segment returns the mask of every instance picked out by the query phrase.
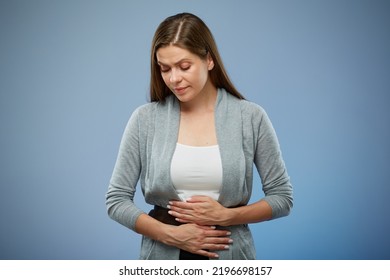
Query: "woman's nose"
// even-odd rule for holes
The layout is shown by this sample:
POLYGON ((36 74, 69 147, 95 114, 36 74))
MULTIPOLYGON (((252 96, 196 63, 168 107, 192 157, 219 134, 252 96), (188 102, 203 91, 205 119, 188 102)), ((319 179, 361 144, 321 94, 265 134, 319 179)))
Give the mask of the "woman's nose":
POLYGON ((181 80, 181 76, 179 71, 175 69, 173 69, 171 70, 170 81, 172 83, 176 83, 180 81, 181 80))

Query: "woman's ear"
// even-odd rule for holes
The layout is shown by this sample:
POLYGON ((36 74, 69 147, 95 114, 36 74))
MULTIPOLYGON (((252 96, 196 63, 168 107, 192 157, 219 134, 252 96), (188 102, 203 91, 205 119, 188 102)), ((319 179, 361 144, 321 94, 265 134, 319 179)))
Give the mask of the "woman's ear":
POLYGON ((208 70, 211 71, 214 67, 214 62, 210 54, 208 52, 207 56, 208 70))

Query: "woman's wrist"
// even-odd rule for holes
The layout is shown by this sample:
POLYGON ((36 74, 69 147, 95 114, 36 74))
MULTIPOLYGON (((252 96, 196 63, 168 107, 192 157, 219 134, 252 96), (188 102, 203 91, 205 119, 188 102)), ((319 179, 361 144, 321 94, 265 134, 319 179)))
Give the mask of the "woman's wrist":
POLYGON ((249 205, 241 206, 233 208, 226 208, 222 216, 221 214, 222 219, 220 225, 223 226, 229 226, 241 224, 245 224, 265 221, 272 219, 272 209, 270 205, 264 200, 259 201, 249 205))
POLYGON ((170 241, 172 238, 175 227, 168 224, 163 223, 153 218, 146 214, 142 214, 138 219, 136 223, 136 227, 135 231, 138 233, 148 237, 152 239, 163 243, 169 245, 170 241))
POLYGON ((221 226, 230 226, 234 224, 234 221, 237 214, 237 210, 234 208, 225 208, 221 216, 222 218, 219 224, 221 226))
POLYGON ((159 226, 158 234, 156 236, 155 240, 170 246, 175 245, 173 241, 174 241, 174 231, 175 227, 171 225, 167 224, 161 223, 161 226, 159 226))

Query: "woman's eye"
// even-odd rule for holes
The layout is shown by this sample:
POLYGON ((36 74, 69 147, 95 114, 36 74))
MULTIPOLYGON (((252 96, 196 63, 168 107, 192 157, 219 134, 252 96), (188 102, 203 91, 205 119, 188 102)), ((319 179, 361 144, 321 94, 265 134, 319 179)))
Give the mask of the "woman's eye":
MULTIPOLYGON (((160 70, 162 73, 166 73, 172 70, 170 69, 172 68, 164 66, 160 66, 160 70)), ((180 70, 185 71, 186 71, 190 69, 191 65, 190 65, 184 64, 186 65, 180 65, 179 68, 180 66, 180 70)))
POLYGON ((163 73, 169 72, 170 69, 166 67, 160 67, 160 71, 163 73))

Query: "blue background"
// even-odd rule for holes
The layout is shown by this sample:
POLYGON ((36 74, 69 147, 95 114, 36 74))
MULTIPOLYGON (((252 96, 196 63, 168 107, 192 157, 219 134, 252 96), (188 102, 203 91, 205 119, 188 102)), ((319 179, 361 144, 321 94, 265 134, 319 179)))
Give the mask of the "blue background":
MULTIPOLYGON (((390 259, 390 192, 388 180, 390 152, 389 98, 390 88, 390 1, 369 0, 295 1, 225 1, 195 1, 163 0, 116 1, 0 0, 0 188, 0 259, 138 259, 140 240, 139 236, 108 218, 105 207, 105 194, 117 154, 120 139, 127 120, 134 109, 148 101, 150 43, 156 27, 165 17, 184 11, 195 13, 208 24, 214 35, 231 78, 241 92, 250 100, 262 105, 268 112, 278 134, 286 163, 294 186, 295 205, 290 217, 252 225, 259 259, 390 259)), ((254 200, 261 196, 259 179, 255 178, 254 200)), ((150 208, 143 203, 139 191, 136 202, 146 211, 150 208)))

